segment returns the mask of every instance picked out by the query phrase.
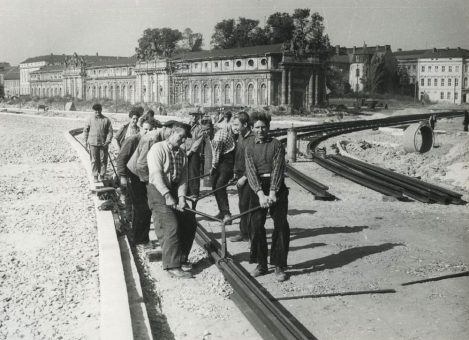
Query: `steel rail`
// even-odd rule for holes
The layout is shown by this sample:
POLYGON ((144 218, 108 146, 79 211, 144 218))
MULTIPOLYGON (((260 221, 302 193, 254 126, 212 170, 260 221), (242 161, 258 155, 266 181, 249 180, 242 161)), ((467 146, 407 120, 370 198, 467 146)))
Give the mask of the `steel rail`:
POLYGON ((324 200, 333 200, 338 199, 327 191, 329 188, 325 185, 316 181, 292 166, 288 164, 286 166, 286 172, 289 177, 301 186, 313 194, 317 198, 324 200))

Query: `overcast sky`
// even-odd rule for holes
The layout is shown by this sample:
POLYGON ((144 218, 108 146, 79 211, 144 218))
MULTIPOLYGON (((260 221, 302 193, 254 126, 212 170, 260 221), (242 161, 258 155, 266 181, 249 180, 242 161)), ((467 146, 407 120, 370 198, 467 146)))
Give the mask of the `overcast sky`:
POLYGON ((269 15, 277 11, 292 13, 295 8, 309 8, 320 13, 325 19, 326 30, 333 45, 339 44, 346 47, 362 46, 364 41, 369 45, 390 44, 392 48, 415 49, 437 47, 458 47, 469 48, 469 1, 463 0, 325 0, 93 0, 0 0, 0 60, 16 64, 29 57, 46 54, 68 54, 73 53, 129 56, 133 54, 139 38, 147 27, 169 27, 181 30, 189 26, 193 31, 203 33, 205 49, 209 48, 214 25, 222 19, 244 17, 260 20, 262 26, 269 15))

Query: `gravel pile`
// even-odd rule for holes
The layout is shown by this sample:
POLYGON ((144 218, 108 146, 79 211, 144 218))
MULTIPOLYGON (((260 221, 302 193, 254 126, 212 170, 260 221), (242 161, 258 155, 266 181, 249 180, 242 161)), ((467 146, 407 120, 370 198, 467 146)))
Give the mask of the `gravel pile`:
POLYGON ((63 135, 64 131, 81 126, 81 122, 69 122, 0 115, 0 133, 3 137, 0 148, 0 339, 98 339, 99 314, 98 249, 94 210, 84 170, 63 135))

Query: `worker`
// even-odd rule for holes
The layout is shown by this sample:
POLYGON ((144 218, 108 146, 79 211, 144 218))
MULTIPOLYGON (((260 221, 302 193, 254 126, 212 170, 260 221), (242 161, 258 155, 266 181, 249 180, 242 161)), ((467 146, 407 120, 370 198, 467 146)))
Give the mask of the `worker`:
MULTIPOLYGON (((235 152, 234 169, 234 178, 236 181, 239 202, 238 204, 240 213, 243 213, 249 209, 250 189, 245 170, 245 153, 246 145, 252 144, 254 141, 254 135, 251 130, 251 123, 249 115, 245 112, 239 112, 234 117, 232 121, 232 127, 233 135, 237 136, 237 140, 235 152)), ((231 242, 249 241, 250 234, 249 221, 249 215, 243 215, 240 219, 239 223, 240 233, 230 238, 231 242)))
POLYGON ((134 245, 145 245, 149 243, 149 235, 151 216, 151 212, 148 206, 146 188, 146 184, 126 166, 138 146, 139 142, 143 136, 153 129, 152 121, 144 121, 140 130, 139 134, 130 137, 125 139, 117 158, 116 161, 117 174, 120 180, 120 185, 124 192, 129 194, 131 206, 126 205, 127 211, 133 211, 132 218, 132 240, 134 245))
POLYGON ((270 257, 270 264, 275 266, 276 279, 281 282, 287 279, 285 271, 287 267, 287 260, 290 238, 290 228, 287 220, 288 206, 288 190, 284 183, 285 160, 285 150, 279 140, 268 137, 271 118, 269 114, 255 111, 251 116, 255 138, 254 143, 246 147, 245 155, 246 159, 246 173, 251 190, 250 207, 260 206, 262 208, 250 214, 251 239, 250 262, 258 264, 252 275, 256 277, 267 273, 267 261, 268 251, 265 226, 267 212, 268 210, 273 221, 274 227, 272 238, 270 257))
POLYGON ((188 127, 181 123, 174 123, 170 134, 167 139, 152 146, 147 155, 149 174, 149 182, 147 186, 148 202, 152 211, 155 230, 162 249, 162 256, 163 268, 173 277, 186 279, 192 277, 191 271, 192 266, 187 259, 194 240, 196 227, 195 215, 184 210, 186 203, 185 197, 187 193, 187 156, 181 147, 190 133, 188 127))
POLYGON ((113 133, 112 125, 110 119, 102 114, 102 105, 98 103, 95 103, 92 108, 95 112, 87 120, 83 130, 85 146, 86 146, 90 153, 92 173, 95 183, 99 181, 105 180, 108 158, 109 157, 108 150, 109 145, 112 141, 113 133))
POLYGON ((230 125, 222 125, 215 133, 212 142, 212 166, 210 171, 212 186, 212 190, 218 190, 214 193, 219 211, 216 217, 224 220, 227 224, 231 224, 231 215, 226 187, 222 188, 224 186, 233 178, 234 157, 235 143, 230 125))
POLYGON ((140 128, 138 125, 139 118, 141 117, 141 113, 136 108, 132 108, 129 113, 129 115, 130 121, 122 126, 118 131, 116 134, 115 138, 119 148, 121 148, 123 143, 125 139, 130 137, 134 135, 138 135, 140 130, 140 128))

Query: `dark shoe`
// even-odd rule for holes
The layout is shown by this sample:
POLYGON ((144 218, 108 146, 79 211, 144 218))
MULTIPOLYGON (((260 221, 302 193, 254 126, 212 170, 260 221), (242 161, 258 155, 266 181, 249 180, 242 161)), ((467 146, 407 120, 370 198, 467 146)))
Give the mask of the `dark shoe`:
POLYGON ((262 266, 258 265, 252 273, 252 276, 255 277, 261 276, 267 274, 267 268, 262 266))
POLYGON ((223 220, 226 226, 227 225, 232 225, 231 216, 230 214, 226 214, 223 218, 223 220))
POLYGON ((192 278, 192 274, 189 272, 184 271, 180 268, 172 268, 167 270, 168 274, 172 277, 175 278, 188 279, 192 278))
POLYGON ((243 235, 237 234, 239 235, 234 236, 229 239, 232 242, 245 242, 249 240, 248 238, 241 236, 243 235))
POLYGON ((276 267, 275 270, 275 275, 278 282, 282 282, 287 280, 288 279, 287 275, 284 270, 284 269, 280 267, 276 267))
POLYGON ((190 262, 186 262, 181 265, 181 269, 185 272, 190 272, 193 268, 193 264, 189 263, 190 262))
POLYGON ((94 183, 98 183, 99 182, 98 177, 99 176, 94 176, 94 183))

